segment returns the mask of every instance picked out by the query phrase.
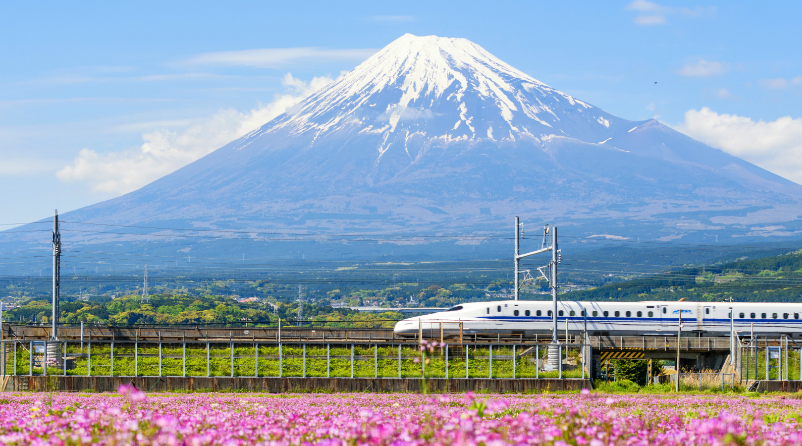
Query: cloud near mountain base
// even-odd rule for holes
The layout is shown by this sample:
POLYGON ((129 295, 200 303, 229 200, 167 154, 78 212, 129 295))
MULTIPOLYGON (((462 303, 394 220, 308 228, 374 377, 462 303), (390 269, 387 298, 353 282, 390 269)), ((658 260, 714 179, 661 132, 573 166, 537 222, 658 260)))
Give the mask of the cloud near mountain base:
POLYGON ((288 73, 282 82, 287 91, 283 94, 276 95, 271 102, 245 113, 232 109, 224 109, 207 118, 196 120, 189 125, 178 129, 161 128, 142 135, 144 143, 139 148, 109 153, 99 153, 90 149, 82 149, 70 165, 64 167, 56 173, 57 179, 67 182, 84 182, 95 192, 115 194, 123 194, 137 189, 202 157, 222 146, 258 128, 277 116, 288 111, 310 95, 332 81, 331 77, 317 77, 308 82, 301 81, 288 73))
POLYGON ((773 121, 755 121, 748 117, 726 114, 720 114, 706 107, 699 110, 690 110, 685 113, 685 121, 674 128, 695 139, 731 154, 797 183, 802 185, 802 118, 781 117, 773 121))

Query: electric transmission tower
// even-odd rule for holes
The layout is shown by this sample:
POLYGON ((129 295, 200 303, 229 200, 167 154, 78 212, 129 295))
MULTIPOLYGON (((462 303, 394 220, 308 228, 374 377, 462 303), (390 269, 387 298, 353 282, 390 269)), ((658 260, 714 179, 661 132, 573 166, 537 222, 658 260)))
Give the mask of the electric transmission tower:
POLYGON ((302 326, 303 316, 302 292, 302 287, 303 286, 299 285, 298 290, 298 297, 297 301, 298 305, 298 322, 299 326, 302 326))
POLYGON ((144 269, 144 280, 141 299, 141 304, 151 303, 150 302, 149 298, 148 285, 148 273, 147 264, 145 264, 144 269))

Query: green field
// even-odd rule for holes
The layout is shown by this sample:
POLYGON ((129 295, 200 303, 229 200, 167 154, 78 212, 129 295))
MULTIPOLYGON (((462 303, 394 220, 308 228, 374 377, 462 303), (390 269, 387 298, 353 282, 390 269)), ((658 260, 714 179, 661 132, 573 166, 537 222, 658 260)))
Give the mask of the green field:
MULTIPOLYGON (((450 346, 446 359, 446 349, 437 348, 433 353, 421 353, 417 346, 350 345, 332 344, 327 351, 326 345, 309 345, 283 344, 279 356, 279 345, 258 345, 258 352, 253 344, 232 344, 218 343, 202 344, 187 344, 185 351, 181 344, 163 344, 161 348, 161 364, 158 344, 138 344, 135 361, 133 343, 115 343, 112 355, 111 343, 91 343, 91 365, 89 344, 67 343, 67 375, 76 376, 90 375, 97 376, 148 376, 279 377, 392 377, 415 378, 422 377, 431 378, 466 378, 466 348, 450 346)), ((467 345, 468 376, 472 378, 556 378, 559 372, 537 372, 534 350, 522 355, 529 347, 516 347, 516 357, 513 361, 513 346, 467 345)), ((27 375, 31 372, 29 352, 27 346, 19 343, 16 352, 16 374, 27 375)), ((562 376, 568 378, 582 378, 581 366, 565 365, 562 376)), ((578 349, 568 349, 566 361, 570 364, 582 364, 578 349)), ((6 355, 7 370, 14 370, 14 357, 11 347, 6 355)), ((63 367, 49 366, 48 374, 61 375, 63 367)), ((541 348, 538 362, 541 366, 545 361, 546 349, 541 348)), ((36 362, 32 374, 42 374, 42 369, 36 362)), ((43 354, 35 355, 36 361, 43 361, 43 354)))

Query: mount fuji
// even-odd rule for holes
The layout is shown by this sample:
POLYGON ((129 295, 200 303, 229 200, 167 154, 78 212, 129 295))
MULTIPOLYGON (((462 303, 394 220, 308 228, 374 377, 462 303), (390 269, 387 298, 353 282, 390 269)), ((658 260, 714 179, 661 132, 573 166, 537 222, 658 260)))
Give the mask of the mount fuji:
MULTIPOLYGON (((66 214, 65 220, 88 223, 196 228, 225 231, 267 231, 298 230, 318 234, 495 234, 510 230, 515 214, 532 223, 552 222, 564 228, 561 234, 584 237, 703 240, 758 237, 785 238, 800 235, 801 186, 686 136, 654 120, 636 122, 623 119, 557 90, 516 69, 466 39, 405 35, 282 115, 204 157, 132 193, 66 214)), ((74 243, 118 243, 133 239, 118 235, 71 235, 74 243)))

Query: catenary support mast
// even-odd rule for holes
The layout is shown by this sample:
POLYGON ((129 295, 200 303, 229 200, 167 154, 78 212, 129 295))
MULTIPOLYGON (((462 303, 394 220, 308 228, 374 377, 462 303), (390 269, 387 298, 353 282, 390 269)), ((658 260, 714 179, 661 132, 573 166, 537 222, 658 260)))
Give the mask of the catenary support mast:
POLYGON ((57 209, 54 214, 52 240, 53 258, 53 269, 52 274, 53 278, 52 289, 52 316, 51 314, 52 327, 51 340, 58 340, 58 335, 57 328, 59 315, 60 281, 60 264, 61 244, 59 227, 58 214, 57 209))
POLYGON ((543 276, 549 281, 552 296, 553 306, 552 316, 553 322, 553 344, 558 344, 557 293, 557 266, 561 261, 561 256, 557 244, 557 227, 550 228, 548 224, 544 226, 544 236, 542 245, 540 249, 524 254, 520 254, 520 221, 518 215, 515 218, 515 246, 514 265, 515 269, 514 288, 514 300, 519 300, 520 280, 520 260, 530 256, 550 251, 552 252, 552 259, 548 266, 549 268, 549 277, 543 276), (551 246, 546 246, 546 237, 550 235, 551 246))

